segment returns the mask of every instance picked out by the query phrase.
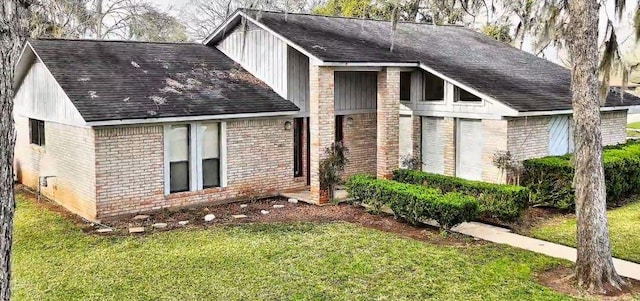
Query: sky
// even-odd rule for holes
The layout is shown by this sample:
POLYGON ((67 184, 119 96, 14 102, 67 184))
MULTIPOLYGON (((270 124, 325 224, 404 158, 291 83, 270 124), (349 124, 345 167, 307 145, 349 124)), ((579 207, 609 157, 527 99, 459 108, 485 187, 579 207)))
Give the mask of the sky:
POLYGON ((159 8, 168 9, 172 7, 175 9, 179 9, 181 8, 189 2, 189 0, 150 0, 148 1, 158 6, 159 8))

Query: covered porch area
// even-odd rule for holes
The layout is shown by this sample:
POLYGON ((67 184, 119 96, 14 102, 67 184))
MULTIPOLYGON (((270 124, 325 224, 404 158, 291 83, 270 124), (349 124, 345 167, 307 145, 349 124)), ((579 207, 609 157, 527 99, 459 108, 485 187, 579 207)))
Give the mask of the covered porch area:
MULTIPOLYGON (((399 167, 399 148, 400 68, 356 68, 329 66, 309 65, 309 131, 310 145, 309 150, 310 180, 309 191, 291 196, 315 204, 324 204, 330 201, 325 187, 320 186, 320 162, 327 157, 326 149, 331 147, 337 141, 342 141, 349 150, 347 157, 351 163, 346 167, 345 174, 368 173, 381 178, 390 178, 394 169, 399 167), (369 93, 367 100, 371 102, 368 107, 362 107, 363 103, 353 93, 365 93, 369 93), (354 83, 359 83, 357 90, 348 86, 354 83), (363 83, 370 83, 371 89, 364 88, 363 83)), ((346 197, 346 192, 338 191, 336 197, 346 197)))

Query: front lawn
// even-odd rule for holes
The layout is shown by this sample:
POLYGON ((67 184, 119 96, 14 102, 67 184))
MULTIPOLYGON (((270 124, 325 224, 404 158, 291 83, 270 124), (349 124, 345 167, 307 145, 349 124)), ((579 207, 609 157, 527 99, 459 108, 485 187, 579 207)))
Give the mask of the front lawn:
POLYGON ((537 284, 534 278, 536 272, 560 266, 566 262, 500 245, 461 242, 457 245, 436 245, 346 223, 249 224, 234 226, 215 226, 162 232, 139 236, 103 236, 83 233, 75 223, 18 194, 17 214, 15 228, 13 292, 15 300, 321 300, 422 300, 426 299, 453 300, 564 300, 570 298, 537 284))
MULTIPOLYGON (((609 228, 613 254, 616 257, 640 263, 640 202, 635 202, 608 212, 609 228)), ((552 218, 534 227, 531 231, 532 236, 541 239, 566 245, 575 247, 576 243, 576 218, 572 215, 565 215, 552 218)))

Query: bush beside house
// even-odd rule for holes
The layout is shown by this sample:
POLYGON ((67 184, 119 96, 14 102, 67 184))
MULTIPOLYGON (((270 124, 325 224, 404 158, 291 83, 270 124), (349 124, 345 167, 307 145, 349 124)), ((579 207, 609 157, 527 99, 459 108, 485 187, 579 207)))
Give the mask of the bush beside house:
MULTIPOLYGON (((523 182, 531 191, 531 200, 533 204, 549 206, 565 210, 572 210, 575 206, 573 182, 574 169, 571 154, 562 156, 553 156, 526 160, 523 162, 524 168, 523 182)), ((624 144, 605 148, 603 155, 603 161, 607 194, 607 205, 620 206, 626 198, 640 192, 640 144, 636 142, 624 144)))
POLYGON ((393 179, 398 182, 423 185, 427 187, 438 189, 446 193, 453 192, 457 192, 472 196, 476 198, 479 204, 479 216, 486 218, 496 218, 503 221, 512 221, 518 218, 527 207, 529 198, 529 190, 524 187, 512 185, 505 185, 474 181, 448 176, 412 170, 401 169, 394 171, 393 179))
POLYGON ((464 195, 460 193, 447 193, 443 195, 439 190, 417 185, 396 182, 391 180, 377 179, 367 176, 357 175, 349 178, 346 185, 347 191, 352 198, 379 209, 384 205, 390 206, 395 215, 405 218, 409 223, 414 224, 429 219, 433 219, 437 221, 441 228, 448 229, 460 223, 471 220, 477 217, 478 209, 478 203, 473 197, 464 195))

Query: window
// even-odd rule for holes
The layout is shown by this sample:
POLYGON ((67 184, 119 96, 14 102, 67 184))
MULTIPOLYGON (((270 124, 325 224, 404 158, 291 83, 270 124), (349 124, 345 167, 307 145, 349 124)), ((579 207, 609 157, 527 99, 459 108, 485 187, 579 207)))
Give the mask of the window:
POLYGON ((190 125, 176 125, 171 127, 169 134, 169 159, 170 169, 169 173, 170 181, 170 193, 186 191, 190 190, 190 125))
POLYGON ((33 119, 29 119, 30 137, 30 143, 33 144, 40 146, 44 146, 45 144, 45 130, 44 121, 40 120, 33 119))
POLYGON ((220 128, 219 123, 210 123, 201 125, 202 135, 201 151, 202 157, 202 182, 203 188, 221 187, 220 176, 220 128))
POLYGON ((400 72, 400 100, 403 101, 411 101, 411 72, 400 72))
POLYGON ((203 189, 222 186, 223 182, 222 143, 223 123, 211 122, 209 123, 197 123, 170 125, 165 126, 165 194, 203 189))
POLYGON ((304 127, 303 118, 295 118, 294 121, 294 177, 299 177, 303 175, 303 143, 303 133, 304 127))
POLYGON ((344 115, 336 115, 335 118, 335 142, 343 142, 344 137, 343 124, 344 119, 344 115))
POLYGON ((481 101, 481 98, 463 89, 456 87, 456 92, 457 98, 454 100, 459 101, 473 102, 477 102, 481 101))
POLYGON ((423 72, 424 101, 439 101, 444 99, 444 80, 428 72, 423 72))

